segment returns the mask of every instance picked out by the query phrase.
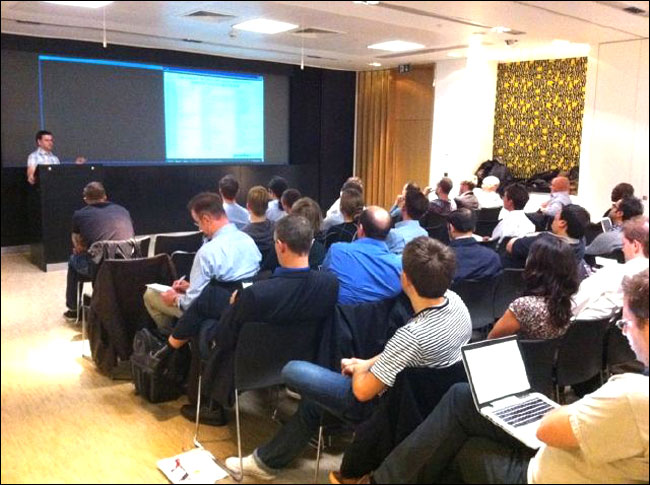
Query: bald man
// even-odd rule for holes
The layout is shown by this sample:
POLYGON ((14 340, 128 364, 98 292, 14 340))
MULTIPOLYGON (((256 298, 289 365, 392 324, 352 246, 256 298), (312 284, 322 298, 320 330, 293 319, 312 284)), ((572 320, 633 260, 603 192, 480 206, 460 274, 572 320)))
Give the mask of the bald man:
POLYGON ((402 267, 401 257, 390 252, 385 241, 391 227, 391 217, 385 209, 377 206, 370 206, 361 213, 357 235, 358 239, 350 243, 334 243, 330 248, 323 263, 322 268, 335 274, 339 282, 339 290, 338 303, 347 304, 376 301, 396 296, 401 292, 400 275, 402 267))
POLYGON ((541 204, 541 211, 546 215, 553 217, 559 212, 561 211, 564 206, 571 204, 571 199, 569 194, 570 188, 570 182, 568 178, 563 176, 558 176, 553 179, 551 183, 551 195, 549 200, 541 204))

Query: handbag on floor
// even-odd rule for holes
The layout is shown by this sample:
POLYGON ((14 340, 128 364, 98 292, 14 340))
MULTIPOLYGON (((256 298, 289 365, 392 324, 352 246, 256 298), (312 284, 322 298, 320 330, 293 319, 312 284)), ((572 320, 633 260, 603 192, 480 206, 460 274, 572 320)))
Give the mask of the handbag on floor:
POLYGON ((151 403, 157 403, 176 399, 183 393, 189 367, 189 356, 186 346, 178 350, 173 350, 166 345, 166 338, 155 330, 144 328, 135 333, 135 335, 131 360, 132 372, 136 393, 142 396, 151 403))

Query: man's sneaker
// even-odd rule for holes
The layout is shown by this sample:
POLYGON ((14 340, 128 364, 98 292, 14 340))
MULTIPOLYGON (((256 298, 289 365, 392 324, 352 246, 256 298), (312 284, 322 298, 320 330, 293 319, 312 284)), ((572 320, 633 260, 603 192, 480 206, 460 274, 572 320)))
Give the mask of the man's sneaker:
MULTIPOLYGON (((256 478, 267 481, 275 480, 276 476, 262 469, 257 463, 253 455, 252 454, 242 458, 243 470, 243 474, 247 476, 256 478)), ((225 463, 227 467, 236 472, 240 472, 240 464, 239 457, 235 456, 236 457, 230 457, 226 459, 225 463)))
POLYGON ((69 322, 73 322, 77 321, 78 315, 78 314, 77 310, 72 310, 70 309, 63 313, 64 318, 69 322))
POLYGON ((345 478, 337 471, 330 471, 328 478, 330 484, 370 484, 370 476, 367 474, 361 477, 355 478, 345 478))
MULTIPOLYGON (((221 406, 217 405, 210 408, 203 406, 200 408, 199 415, 199 423, 215 426, 223 426, 227 424, 227 419, 225 411, 221 406)), ((189 404, 181 406, 181 414, 187 419, 193 422, 196 420, 196 405, 189 404)))

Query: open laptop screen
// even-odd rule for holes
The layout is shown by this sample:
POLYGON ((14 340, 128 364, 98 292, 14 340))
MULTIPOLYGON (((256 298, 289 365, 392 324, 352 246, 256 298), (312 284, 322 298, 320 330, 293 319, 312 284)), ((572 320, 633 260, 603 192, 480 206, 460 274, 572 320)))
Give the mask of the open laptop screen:
POLYGON ((474 393, 479 406, 507 396, 524 392, 530 389, 525 367, 517 341, 516 337, 506 337, 508 338, 491 340, 465 346, 462 350, 468 376, 472 384, 474 393))

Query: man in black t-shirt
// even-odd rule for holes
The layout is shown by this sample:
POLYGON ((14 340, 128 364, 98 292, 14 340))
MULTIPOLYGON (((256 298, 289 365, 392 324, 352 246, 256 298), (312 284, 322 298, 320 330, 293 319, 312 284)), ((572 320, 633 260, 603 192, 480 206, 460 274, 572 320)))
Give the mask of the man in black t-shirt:
POLYGON ((73 213, 71 238, 73 246, 73 253, 70 258, 68 264, 66 295, 66 305, 69 309, 63 314, 67 321, 73 321, 77 320, 77 285, 80 276, 93 279, 97 268, 87 250, 95 241, 114 240, 122 240, 134 237, 134 231, 132 222, 129 212, 121 206, 108 201, 105 190, 102 184, 98 182, 91 182, 84 188, 83 198, 87 206, 73 213))

